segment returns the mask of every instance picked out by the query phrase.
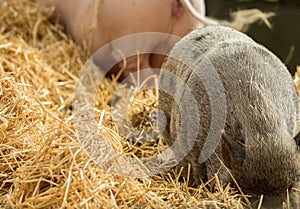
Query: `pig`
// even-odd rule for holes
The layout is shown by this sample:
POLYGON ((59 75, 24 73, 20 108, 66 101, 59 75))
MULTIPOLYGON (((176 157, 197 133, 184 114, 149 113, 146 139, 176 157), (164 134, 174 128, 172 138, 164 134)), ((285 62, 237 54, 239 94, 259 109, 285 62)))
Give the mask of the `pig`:
MULTIPOLYGON (((53 17, 59 19, 66 29, 73 37, 76 42, 87 47, 93 53, 105 45, 123 36, 143 32, 158 32, 178 36, 178 40, 194 29, 207 25, 213 25, 220 24, 216 20, 206 17, 206 13, 204 0, 113 0, 65 0, 61 1, 57 0, 39 0, 42 6, 55 6, 53 17)), ((145 79, 152 74, 158 74, 162 63, 165 57, 164 55, 150 53, 140 55, 140 69, 153 69, 147 74, 143 74, 141 80, 145 79)), ((128 59, 126 68, 120 76, 120 82, 137 69, 137 61, 136 57, 124 57, 128 59)), ((157 40, 157 43, 144 43, 148 49, 145 50, 153 53, 153 48, 162 47, 170 50, 175 43, 174 41, 157 40)), ((270 14, 255 12, 247 13, 247 18, 241 18, 239 15, 239 19, 251 19, 252 22, 245 22, 248 25, 262 18, 266 22, 270 14)), ((112 49, 105 58, 96 58, 95 63, 101 68, 107 60, 115 54, 121 53, 111 44, 112 49)), ((120 63, 109 71, 108 76, 117 75, 124 64, 120 63)), ((236 27, 243 28, 244 22, 236 20, 231 23, 224 21, 221 23, 236 27)))
MULTIPOLYGON (((181 156, 185 150, 185 156, 178 166, 183 166, 187 175, 187 166, 191 165, 191 184, 198 185, 212 178, 217 174, 223 183, 233 183, 234 178, 243 192, 256 196, 265 195, 271 204, 276 200, 284 201, 286 197, 286 191, 290 189, 290 195, 293 188, 300 184, 300 151, 298 130, 299 116, 299 98, 292 79, 286 67, 273 53, 244 34, 228 27, 222 26, 206 26, 195 30, 186 36, 176 44, 163 64, 160 79, 159 109, 163 111, 167 119, 167 123, 163 137, 164 141, 171 146, 175 142, 181 146, 173 152, 181 156), (215 133, 210 143, 218 142, 212 155, 203 158, 202 152, 211 129, 215 133), (215 89, 207 87, 206 83, 210 79, 215 86, 216 76, 221 81, 219 89, 225 91, 214 93, 215 89), (225 112, 224 125, 214 127, 215 122, 221 120, 225 112), (189 89, 192 94, 192 100, 184 99, 189 89), (180 132, 185 132, 180 142, 176 142, 180 132), (195 138, 194 142, 188 138, 194 134, 195 138), (197 117, 200 117, 197 128, 197 117), (195 68, 191 67, 190 63, 194 64, 195 68), (193 98, 198 103, 192 103, 193 98), (188 130, 181 129, 183 125, 188 130), (214 99, 209 95, 216 95, 214 99), (216 74, 210 72, 215 70, 216 74), (180 121, 184 117, 184 121, 180 121)), ((270 206, 266 200, 266 208, 275 208, 275 206, 270 206)), ((295 202, 293 208, 299 208, 299 203, 295 202)), ((298 201, 300 196, 293 198, 298 201)))
MULTIPOLYGON (((201 27, 207 24, 217 24, 217 22, 205 16, 205 7, 204 0, 162 0, 111 0, 107 1, 101 0, 66 0, 62 1, 56 0, 40 0, 40 3, 45 6, 55 5, 54 17, 58 17, 61 23, 66 26, 66 30, 71 34, 76 42, 82 45, 86 45, 93 53, 106 44, 123 36, 143 32, 158 32, 176 35, 182 37, 197 27, 201 27)), ((159 55, 141 55, 141 69, 154 68, 159 68, 165 56, 159 55)), ((121 80, 129 75, 129 73, 136 70, 136 57, 128 59, 126 72, 121 76, 121 80)), ((123 63, 120 63, 117 67, 110 71, 111 74, 117 74, 123 63)), ((160 44, 161 40, 156 44, 148 46, 148 51, 160 44)), ((101 66, 101 60, 99 60, 95 62, 101 66)))

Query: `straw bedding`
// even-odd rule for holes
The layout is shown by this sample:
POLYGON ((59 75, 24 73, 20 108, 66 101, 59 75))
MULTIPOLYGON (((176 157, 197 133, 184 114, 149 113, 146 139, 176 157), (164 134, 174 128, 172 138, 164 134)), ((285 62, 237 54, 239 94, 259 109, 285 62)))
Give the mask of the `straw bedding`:
MULTIPOLYGON (((74 43, 60 25, 50 23, 48 18, 52 11, 39 8, 38 2, 25 0, 1 0, 0 5, 0 176, 0 208, 198 208, 240 208, 247 207, 245 196, 240 195, 228 185, 221 185, 217 178, 196 188, 189 188, 186 183, 178 181, 181 170, 174 170, 169 173, 159 176, 138 179, 120 176, 105 172, 100 165, 95 165, 82 148, 75 135, 72 112, 73 95, 79 72, 88 58, 89 53, 74 43)), ((110 106, 113 93, 118 86, 116 80, 104 80, 101 89, 97 92, 96 115, 98 120, 101 114, 103 133, 114 146, 115 150, 121 151, 128 155, 147 156, 156 152, 155 141, 142 146, 132 143, 119 135, 118 130, 111 121, 110 106)), ((147 126, 144 112, 148 112, 156 106, 156 93, 148 91, 135 97, 130 108, 131 117, 136 119, 136 126, 147 126)), ((299 87, 300 82, 296 79, 299 87)))

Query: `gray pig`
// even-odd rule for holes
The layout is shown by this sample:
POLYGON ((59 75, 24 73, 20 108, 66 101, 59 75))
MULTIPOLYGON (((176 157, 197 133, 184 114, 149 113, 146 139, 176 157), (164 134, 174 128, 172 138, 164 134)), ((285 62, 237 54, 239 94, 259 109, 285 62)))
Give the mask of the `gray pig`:
POLYGON ((191 176, 194 183, 198 184, 203 181, 213 178, 216 172, 224 183, 232 182, 233 177, 246 194, 259 195, 284 200, 287 189, 290 189, 299 183, 300 175, 300 161, 299 140, 296 136, 298 132, 299 106, 298 95, 292 79, 286 67, 277 57, 264 47, 258 44, 244 34, 224 26, 208 26, 196 30, 192 32, 177 43, 164 63, 160 79, 160 83, 159 108, 164 111, 167 121, 164 138, 169 145, 174 144, 180 132, 184 132, 184 140, 178 143, 182 147, 174 151, 175 155, 181 155, 186 151, 185 156, 179 165, 187 168, 187 164, 191 163, 191 176), (211 144, 215 143, 215 149, 205 162, 201 159, 201 153, 211 128, 214 132, 211 144), (205 84, 209 80, 216 80, 211 71, 215 71, 219 78, 224 92, 213 94, 217 99, 212 100, 208 91, 214 91, 205 84), (223 127, 214 127, 211 125, 220 119, 218 114, 212 115, 212 101, 214 101, 215 112, 226 113, 223 127), (183 97, 188 88, 197 102, 196 105, 183 97), (200 113, 199 128, 194 124, 196 111, 200 113), (196 132, 195 142, 191 145, 189 137, 196 132), (167 74, 173 74, 183 82, 179 82, 167 74), (186 124, 186 130, 180 130, 181 124, 186 124), (193 62, 197 69, 192 69, 189 63, 193 62), (182 108, 177 103, 184 103, 182 108), (166 93, 165 88, 172 92, 166 93), (184 113, 185 119, 181 120, 184 113), (219 103, 215 101, 226 101, 219 103))

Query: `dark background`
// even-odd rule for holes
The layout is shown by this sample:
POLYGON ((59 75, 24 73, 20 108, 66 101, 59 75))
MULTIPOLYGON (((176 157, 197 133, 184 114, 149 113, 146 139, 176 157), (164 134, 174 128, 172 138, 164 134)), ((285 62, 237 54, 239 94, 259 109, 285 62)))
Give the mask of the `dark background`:
POLYGON ((265 46, 278 56, 283 62, 287 61, 286 59, 291 49, 294 48, 294 52, 292 58, 286 64, 289 70, 293 75, 296 70, 296 66, 300 64, 300 0, 249 0, 245 1, 231 0, 206 0, 207 15, 219 19, 230 19, 230 13, 242 9, 249 9, 256 8, 266 12, 275 12, 275 16, 270 19, 273 26, 273 30, 263 25, 257 24, 252 25, 247 34, 253 38, 257 42, 265 46))

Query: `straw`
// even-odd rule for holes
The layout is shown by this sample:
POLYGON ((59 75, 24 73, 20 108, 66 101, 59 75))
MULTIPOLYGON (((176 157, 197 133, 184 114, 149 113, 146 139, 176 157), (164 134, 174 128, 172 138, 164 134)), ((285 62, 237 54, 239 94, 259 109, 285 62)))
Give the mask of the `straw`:
MULTIPOLYGON (((15 208, 33 208, 37 209, 48 208, 242 208, 247 206, 243 201, 243 197, 228 185, 224 185, 216 177, 196 188, 188 187, 189 176, 183 176, 182 170, 177 168, 167 173, 152 177, 138 179, 116 175, 103 170, 101 166, 94 163, 82 148, 76 137, 72 112, 72 103, 74 99, 74 92, 79 73, 90 54, 86 50, 75 44, 70 36, 65 33, 62 26, 49 22, 49 17, 54 9, 40 9, 38 2, 25 0, 1 0, 0 5, 0 158, 0 207, 15 208)), ((114 92, 119 86, 115 79, 105 79, 97 92, 95 106, 95 116, 102 134, 115 150, 120 152, 127 156, 134 156, 140 158, 154 155, 159 152, 158 139, 149 134, 149 142, 143 143, 132 140, 132 134, 128 128, 128 137, 121 135, 119 130, 112 121, 113 111, 111 103, 114 96, 114 92)), ((149 90, 135 94, 132 98, 132 103, 128 106, 129 118, 138 130, 151 130, 151 123, 148 119, 148 114, 157 108, 157 95, 155 90, 149 90)), ((296 75, 296 84, 299 88, 299 79, 296 75)))

